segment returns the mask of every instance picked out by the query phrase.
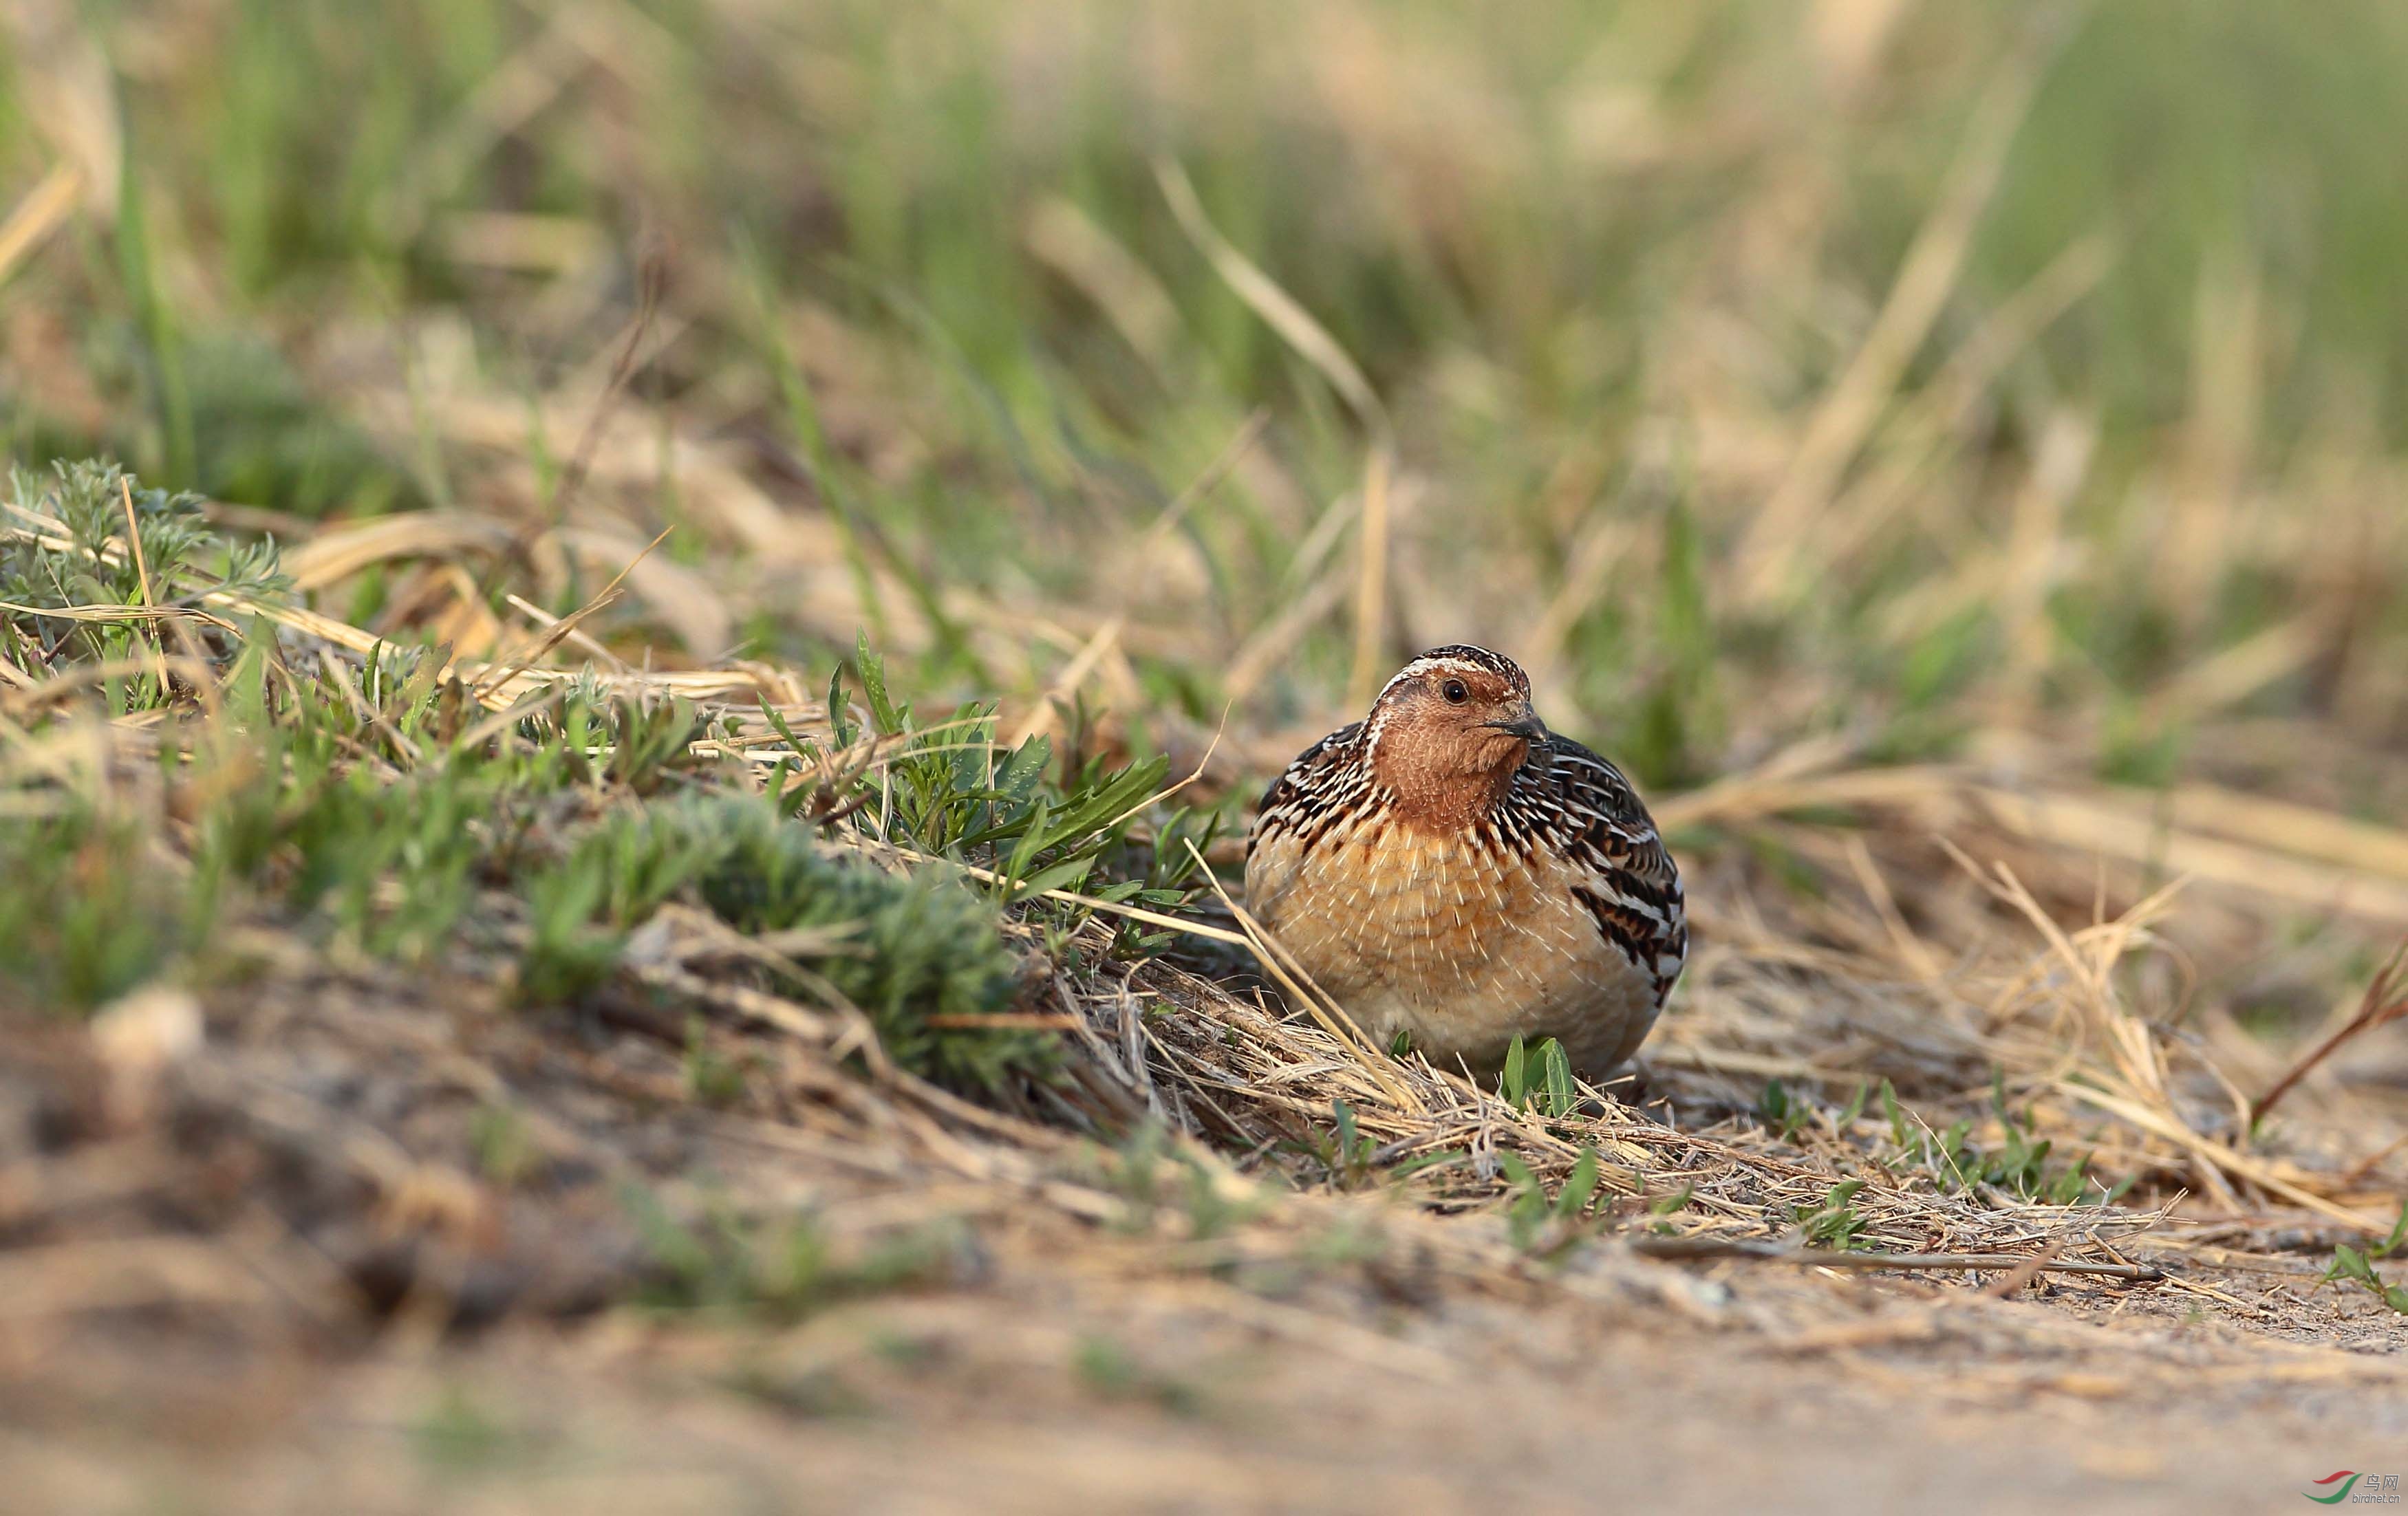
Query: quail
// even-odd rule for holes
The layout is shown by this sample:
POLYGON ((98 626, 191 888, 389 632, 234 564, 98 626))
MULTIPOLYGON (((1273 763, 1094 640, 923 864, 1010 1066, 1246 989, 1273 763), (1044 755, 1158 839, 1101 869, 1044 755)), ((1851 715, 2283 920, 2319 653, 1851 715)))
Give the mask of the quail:
POLYGON ((1245 875, 1249 910, 1321 989, 1384 1047, 1404 1037, 1437 1063, 1493 1073, 1514 1039, 1558 1038, 1577 1070, 1595 1079, 1628 1060, 1649 1033, 1686 957, 1686 926, 1679 872, 1633 786, 1615 766, 1580 744, 1550 732, 1533 710, 1527 676, 1509 657, 1458 644, 1421 653, 1385 685, 1367 716, 1305 749, 1266 793, 1248 840, 1245 875))

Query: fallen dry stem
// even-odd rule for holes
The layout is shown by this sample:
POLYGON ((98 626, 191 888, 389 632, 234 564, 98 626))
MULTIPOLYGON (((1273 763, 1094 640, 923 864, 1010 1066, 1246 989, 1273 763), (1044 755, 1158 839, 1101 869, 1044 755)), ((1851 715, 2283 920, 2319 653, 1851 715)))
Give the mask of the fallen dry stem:
POLYGON ((2006 1269, 2087 1275, 2146 1283, 2162 1282, 2168 1276, 2152 1266, 2068 1262, 2037 1255, 2003 1253, 1897 1253, 1813 1250, 1743 1239, 1634 1237, 1627 1242, 1632 1251, 1644 1256, 1670 1260, 1734 1259, 1854 1270, 1893 1269, 1925 1271, 1957 1271, 2006 1269))

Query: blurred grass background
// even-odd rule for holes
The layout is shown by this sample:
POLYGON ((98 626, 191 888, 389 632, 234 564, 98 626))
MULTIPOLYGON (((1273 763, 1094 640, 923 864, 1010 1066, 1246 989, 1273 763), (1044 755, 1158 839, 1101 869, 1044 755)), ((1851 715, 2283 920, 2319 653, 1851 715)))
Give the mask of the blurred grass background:
MULTIPOLYGON (((1238 730, 1303 732, 1412 647, 1467 636, 1522 656, 1555 724, 1602 744, 1656 787, 1694 785, 1817 740, 1861 759, 1978 761, 2158 787, 2201 777, 2374 818, 2397 809, 2408 700, 2400 462, 2408 433, 2408 198, 2398 193, 2408 16, 2377 2, 2294 9, 2217 0, 2021 7, 1884 0, 1625 6, 1528 0, 1502 13, 1444 4, 638 0, 188 0, 168 4, 8 0, 0 36, 0 200, 20 221, 0 241, 0 436, 19 464, 103 452, 295 541, 317 521, 437 509, 502 522, 562 613, 662 524, 681 528, 604 640, 666 661, 746 655, 825 665, 867 625, 914 689, 1077 701, 1141 749, 1196 739, 1234 699, 1238 730)), ((400 565, 304 584, 385 635, 491 644, 510 614, 494 574, 444 604, 400 565)))

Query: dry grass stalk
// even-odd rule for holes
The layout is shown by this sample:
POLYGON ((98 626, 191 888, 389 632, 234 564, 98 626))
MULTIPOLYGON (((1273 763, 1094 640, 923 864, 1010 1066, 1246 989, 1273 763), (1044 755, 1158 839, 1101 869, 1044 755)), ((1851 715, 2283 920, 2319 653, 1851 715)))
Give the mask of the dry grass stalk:
POLYGON ((2408 970, 2408 943, 2394 951, 2367 985, 2356 1013, 2305 1053, 2266 1092, 2250 1104, 2249 1115, 2252 1125, 2261 1121, 2279 1100, 2345 1042, 2376 1027, 2408 1016, 2408 990, 2403 990, 2403 972, 2408 970))

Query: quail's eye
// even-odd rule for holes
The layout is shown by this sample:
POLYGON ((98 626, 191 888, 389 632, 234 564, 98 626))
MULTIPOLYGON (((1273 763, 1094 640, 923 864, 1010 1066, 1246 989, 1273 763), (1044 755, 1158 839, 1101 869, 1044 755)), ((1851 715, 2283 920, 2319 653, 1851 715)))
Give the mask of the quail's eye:
POLYGON ((1462 705, 1469 699, 1469 689, 1462 680, 1449 678, 1441 686, 1441 694, 1447 702, 1454 705, 1462 705))

